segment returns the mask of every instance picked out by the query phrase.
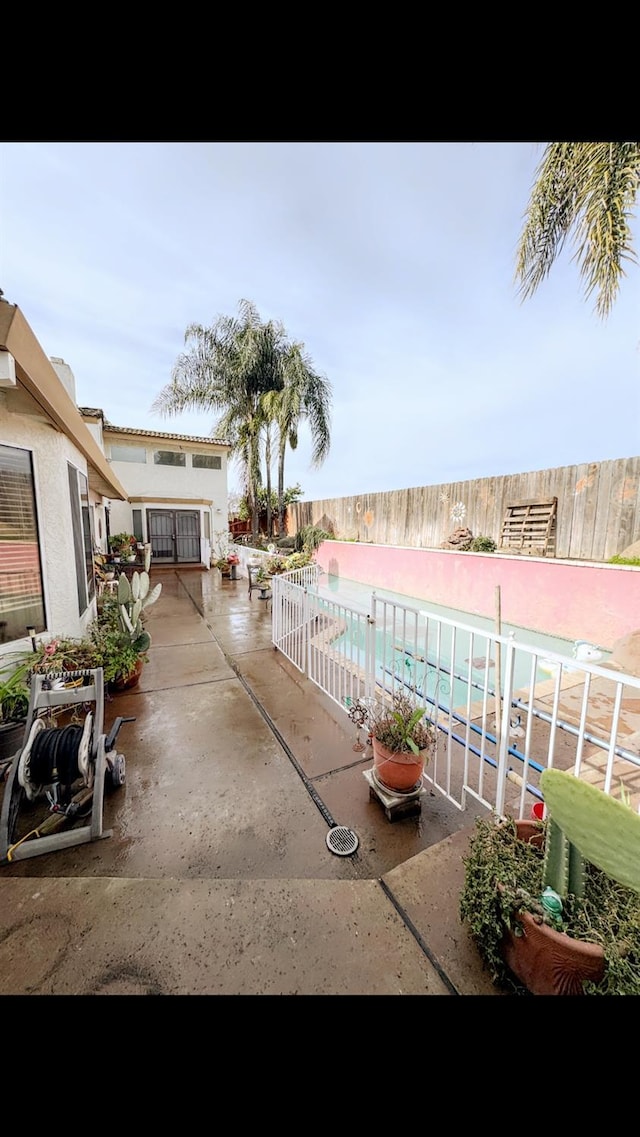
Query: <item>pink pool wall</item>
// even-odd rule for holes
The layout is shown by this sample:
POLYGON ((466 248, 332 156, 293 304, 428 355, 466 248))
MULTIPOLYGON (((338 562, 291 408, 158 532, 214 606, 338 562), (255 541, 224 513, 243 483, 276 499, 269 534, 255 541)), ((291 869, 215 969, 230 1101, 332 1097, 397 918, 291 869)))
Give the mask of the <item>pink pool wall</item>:
POLYGON ((500 586, 500 609, 503 622, 559 637, 586 640, 606 650, 612 650, 616 640, 640 628, 640 568, 496 554, 480 554, 326 541, 317 550, 316 561, 330 574, 420 599, 492 619, 496 617, 496 587, 500 586))

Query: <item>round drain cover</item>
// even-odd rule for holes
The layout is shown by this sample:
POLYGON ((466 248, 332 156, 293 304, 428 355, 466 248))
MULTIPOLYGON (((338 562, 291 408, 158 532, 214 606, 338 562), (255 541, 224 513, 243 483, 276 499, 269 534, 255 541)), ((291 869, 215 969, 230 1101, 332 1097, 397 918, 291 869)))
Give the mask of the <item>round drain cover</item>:
POLYGON ((336 826, 329 831, 326 838, 326 842, 329 849, 332 853, 341 856, 347 856, 353 854, 358 847, 359 841, 355 833, 351 830, 342 826, 336 826))

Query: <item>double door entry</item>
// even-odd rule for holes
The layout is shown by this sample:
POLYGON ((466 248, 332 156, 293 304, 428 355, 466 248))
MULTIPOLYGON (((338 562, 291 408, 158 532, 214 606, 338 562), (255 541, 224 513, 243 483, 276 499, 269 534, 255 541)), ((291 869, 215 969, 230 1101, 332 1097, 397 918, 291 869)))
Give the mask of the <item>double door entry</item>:
POLYGON ((147 515, 147 523, 153 563, 200 563, 200 515, 198 511, 180 510, 148 510, 147 515))

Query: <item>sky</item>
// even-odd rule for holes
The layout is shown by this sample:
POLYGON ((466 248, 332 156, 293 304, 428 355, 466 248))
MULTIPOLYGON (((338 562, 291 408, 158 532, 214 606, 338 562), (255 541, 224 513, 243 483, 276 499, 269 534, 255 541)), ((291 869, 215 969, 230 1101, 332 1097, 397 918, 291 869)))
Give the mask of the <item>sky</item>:
MULTIPOLYGON (((5 300, 18 305, 47 356, 62 357, 74 373, 78 406, 100 407, 111 424, 207 437, 215 433, 215 415, 197 411, 164 418, 150 410, 185 347, 185 331, 192 322, 211 327, 219 316, 237 316, 242 299, 254 303, 262 320, 280 321, 291 339, 302 343, 315 368, 331 385, 331 447, 322 467, 312 468, 309 432, 301 428, 298 449, 286 452, 285 485, 300 485, 306 501, 524 472, 640 455, 640 267, 630 263, 612 312, 605 321, 595 313, 595 296, 586 297, 569 242, 534 296, 522 301, 515 280, 516 251, 544 142, 226 142, 0 142, 0 284, 5 300)), ((242 488, 236 465, 230 466, 229 492, 242 488)))

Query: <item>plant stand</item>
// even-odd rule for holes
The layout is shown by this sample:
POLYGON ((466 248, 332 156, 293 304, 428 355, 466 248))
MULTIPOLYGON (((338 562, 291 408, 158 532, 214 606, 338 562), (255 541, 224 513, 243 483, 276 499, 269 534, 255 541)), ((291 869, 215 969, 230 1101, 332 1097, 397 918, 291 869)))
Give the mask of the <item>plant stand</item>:
POLYGON ((403 793, 389 790, 379 784, 375 776, 374 768, 363 770, 363 776, 369 785, 369 794, 370 800, 377 800, 382 806, 388 821, 392 822, 408 816, 413 816, 421 813, 422 803, 421 798, 427 792, 421 781, 413 790, 403 793))

